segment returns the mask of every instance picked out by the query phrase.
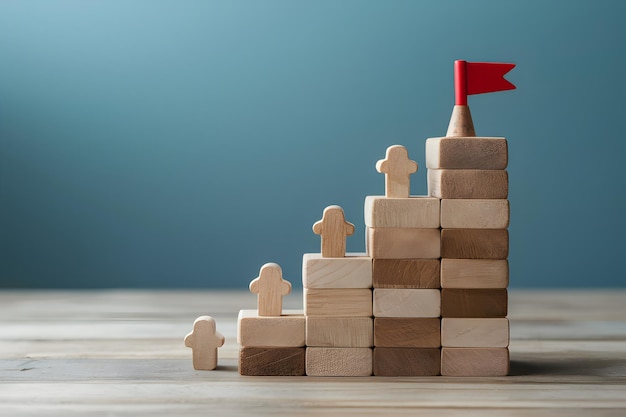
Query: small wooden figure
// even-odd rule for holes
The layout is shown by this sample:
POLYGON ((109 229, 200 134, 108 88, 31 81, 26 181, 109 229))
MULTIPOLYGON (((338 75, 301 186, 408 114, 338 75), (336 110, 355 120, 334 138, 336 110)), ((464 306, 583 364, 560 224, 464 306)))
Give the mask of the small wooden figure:
POLYGON ((193 326, 193 331, 187 335, 184 339, 185 346, 191 348, 193 353, 193 367, 197 370, 212 370, 216 368, 217 364, 217 348, 223 346, 225 339, 223 335, 216 331, 216 324, 214 319, 209 316, 201 316, 196 319, 193 326))
POLYGON ((290 293, 292 287, 290 282, 283 279, 281 267, 275 263, 267 263, 261 267, 259 276, 252 281, 249 286, 251 292, 258 295, 258 316, 272 316, 279 317, 282 313, 282 297, 290 293))
POLYGON ((404 146, 398 145, 394 145, 387 148, 386 155, 386 159, 377 161, 376 170, 381 173, 385 173, 386 179, 385 196, 389 198, 408 198, 410 193, 410 180, 409 176, 413 173, 417 172, 418 166, 416 162, 409 159, 407 150, 404 146))
POLYGON ((322 219, 313 225, 313 232, 321 236, 321 253, 323 258, 341 258, 345 257, 346 249, 346 236, 352 235, 356 229, 352 223, 346 221, 343 209, 340 206, 332 205, 325 208, 322 219))

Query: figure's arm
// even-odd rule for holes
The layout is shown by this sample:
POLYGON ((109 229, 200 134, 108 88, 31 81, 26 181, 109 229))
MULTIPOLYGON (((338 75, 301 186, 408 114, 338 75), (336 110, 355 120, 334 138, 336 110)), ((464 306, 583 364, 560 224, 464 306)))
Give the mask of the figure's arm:
POLYGON ((281 293, 282 295, 286 295, 290 293, 292 288, 292 286, 290 282, 283 279, 281 289, 281 293))
POLYGON ((388 165, 387 160, 379 160, 378 162, 377 160, 376 167, 377 171, 381 173, 387 172, 387 169, 388 165))
POLYGON ((345 231, 346 235, 351 235, 353 234, 355 230, 355 226, 351 223, 350 222, 346 222, 345 227, 345 231))
POLYGON ((322 232, 322 222, 321 220, 315 223, 314 222, 313 228, 313 232, 318 235, 320 235, 322 232))
POLYGON ((260 278, 258 277, 254 279, 254 280, 250 282, 249 287, 250 291, 253 293, 258 293, 259 291, 259 284, 260 278))
POLYGON ((193 347, 194 335, 192 331, 191 333, 187 334, 184 339, 185 346, 190 348, 193 347))

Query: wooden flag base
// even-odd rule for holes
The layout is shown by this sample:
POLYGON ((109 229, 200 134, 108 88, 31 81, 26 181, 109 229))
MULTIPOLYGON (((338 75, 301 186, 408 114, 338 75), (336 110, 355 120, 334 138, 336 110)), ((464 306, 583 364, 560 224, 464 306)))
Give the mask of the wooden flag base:
POLYGON ((476 135, 469 107, 466 105, 455 105, 451 117, 446 135, 448 137, 475 137, 476 135))

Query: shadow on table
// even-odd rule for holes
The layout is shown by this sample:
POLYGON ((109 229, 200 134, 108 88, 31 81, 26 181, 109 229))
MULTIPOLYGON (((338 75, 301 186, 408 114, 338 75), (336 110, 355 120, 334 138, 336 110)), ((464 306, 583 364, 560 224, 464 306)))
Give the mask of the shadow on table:
POLYGON ((626 377, 626 359, 591 358, 550 358, 539 360, 534 359, 524 360, 511 360, 510 367, 510 376, 516 376, 548 375, 559 376, 579 376, 626 377))

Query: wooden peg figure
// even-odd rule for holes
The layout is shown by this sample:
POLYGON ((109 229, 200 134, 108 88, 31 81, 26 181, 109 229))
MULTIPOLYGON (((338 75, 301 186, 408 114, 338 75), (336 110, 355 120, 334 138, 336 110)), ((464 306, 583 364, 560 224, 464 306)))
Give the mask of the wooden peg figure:
POLYGON ((322 219, 313 225, 313 232, 321 236, 321 251, 322 257, 329 258, 340 258, 345 257, 346 249, 346 237, 354 233, 355 229, 353 224, 346 221, 343 209, 339 206, 334 205, 325 207, 322 219))
POLYGON ((184 339, 185 346, 192 349, 193 361, 193 367, 197 370, 214 370, 217 366, 217 348, 223 346, 225 339, 223 335, 216 331, 216 324, 214 319, 209 316, 201 316, 196 319, 193 326, 193 331, 187 335, 184 339))
POLYGON ((394 145, 387 148, 386 154, 386 158, 377 162, 376 167, 377 171, 385 174, 386 178, 385 196, 389 198, 408 198, 410 194, 410 175, 417 171, 418 167, 416 162, 409 159, 407 150, 404 146, 398 145, 394 145))
POLYGON ((290 293, 292 287, 290 282, 283 279, 281 267, 275 263, 267 263, 261 267, 259 276, 252 281, 249 286, 251 292, 258 294, 258 316, 281 316, 282 312, 282 297, 290 293))

